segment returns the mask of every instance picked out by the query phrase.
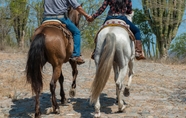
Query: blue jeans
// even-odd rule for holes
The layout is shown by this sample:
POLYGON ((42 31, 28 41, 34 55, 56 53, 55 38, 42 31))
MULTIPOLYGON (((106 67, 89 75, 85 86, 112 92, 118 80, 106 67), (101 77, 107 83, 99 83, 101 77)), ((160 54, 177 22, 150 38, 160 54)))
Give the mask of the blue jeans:
MULTIPOLYGON (((81 54, 81 36, 80 31, 75 25, 69 18, 59 18, 61 19, 55 18, 56 19, 61 21, 62 23, 66 24, 67 29, 69 29, 73 36, 74 45, 74 49, 73 52, 72 57, 79 57, 81 54)), ((44 18, 43 21, 48 20, 55 19, 53 18, 44 18)))
POLYGON ((128 24, 130 27, 130 29, 133 33, 136 39, 137 40, 141 40, 141 36, 140 31, 132 22, 128 20, 126 16, 107 16, 104 22, 108 21, 106 20, 115 19, 119 19, 125 21, 127 25, 128 24))

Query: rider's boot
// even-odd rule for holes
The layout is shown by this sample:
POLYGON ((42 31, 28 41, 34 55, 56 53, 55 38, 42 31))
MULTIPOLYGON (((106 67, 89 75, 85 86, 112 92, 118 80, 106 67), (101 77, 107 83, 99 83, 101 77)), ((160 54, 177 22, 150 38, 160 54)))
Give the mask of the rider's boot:
POLYGON ((86 62, 84 60, 82 57, 83 56, 78 56, 76 57, 72 57, 71 60, 76 61, 78 65, 80 65, 86 62))
POLYGON ((136 40, 135 45, 135 56, 137 60, 139 60, 146 59, 144 55, 144 53, 142 49, 142 45, 141 40, 136 40))

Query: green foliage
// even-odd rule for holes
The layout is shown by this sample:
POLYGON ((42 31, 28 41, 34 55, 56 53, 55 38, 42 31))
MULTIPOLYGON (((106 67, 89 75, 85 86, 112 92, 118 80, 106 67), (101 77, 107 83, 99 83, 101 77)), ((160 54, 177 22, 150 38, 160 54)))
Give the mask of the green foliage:
POLYGON ((27 0, 13 0, 9 2, 11 3, 9 5, 10 9, 10 13, 11 15, 12 25, 13 27, 15 32, 18 45, 21 46, 21 40, 25 39, 24 38, 24 34, 27 22, 27 21, 29 14, 30 9, 27 5, 27 0))
POLYGON ((36 14, 38 25, 40 25, 42 21, 43 17, 44 7, 43 9, 44 0, 40 0, 42 1, 38 1, 35 3, 33 3, 35 7, 34 6, 34 10, 36 11, 36 14))
POLYGON ((176 53, 176 55, 178 58, 183 57, 185 57, 186 56, 186 33, 184 33, 174 39, 173 42, 172 44, 171 42, 170 49, 172 53, 176 53))
POLYGON ((149 57, 155 56, 154 47, 155 49, 155 43, 153 39, 153 34, 152 30, 149 25, 147 21, 148 18, 146 16, 143 12, 143 11, 138 9, 134 9, 134 13, 133 22, 135 24, 137 24, 137 26, 140 30, 142 39, 143 47, 144 47, 145 55, 149 57))
MULTIPOLYGON (((80 22, 80 28, 82 36, 82 40, 83 48, 91 48, 91 49, 95 47, 94 40, 96 35, 99 30, 100 27, 103 23, 106 17, 106 9, 105 12, 97 18, 92 22, 91 23, 87 22, 85 18, 83 16, 80 22)), ((90 15, 96 12, 97 9, 101 6, 103 1, 97 1, 89 0, 85 0, 87 1, 83 2, 83 9, 90 15)))
POLYGON ((148 21, 153 31, 156 36, 157 40, 157 47, 160 59, 161 58, 165 58, 167 57, 167 53, 170 46, 171 41, 173 40, 177 32, 179 26, 181 22, 184 11, 185 10, 186 0, 160 0, 156 1, 152 0, 142 0, 143 5, 143 9, 145 13, 148 17, 148 21))
POLYGON ((8 7, 4 6, 0 6, 0 47, 6 45, 6 43, 10 43, 5 40, 9 39, 9 36, 8 35, 11 29, 11 26, 8 18, 9 16, 7 12, 8 11, 8 7))

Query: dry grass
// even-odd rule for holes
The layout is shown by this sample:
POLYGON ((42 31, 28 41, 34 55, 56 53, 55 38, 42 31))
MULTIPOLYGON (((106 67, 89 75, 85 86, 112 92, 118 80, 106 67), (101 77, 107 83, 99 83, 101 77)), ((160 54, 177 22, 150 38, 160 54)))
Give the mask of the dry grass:
MULTIPOLYGON (((0 52, 0 93, 0 99, 3 97, 8 97, 13 99, 17 98, 15 96, 21 91, 26 91, 30 93, 31 91, 30 84, 27 84, 26 82, 25 73, 22 71, 24 70, 27 56, 28 49, 27 49, 9 48, 7 47, 5 50, 1 51, 0 52)), ((157 60, 149 59, 145 60, 145 62, 156 63, 161 63, 170 65, 174 65, 178 68, 180 64, 186 64, 186 58, 182 60, 175 59, 161 60, 157 60)), ((93 50, 89 49, 83 49, 82 52, 83 57, 86 58, 90 59, 90 56, 93 50)), ((47 91, 49 87, 48 80, 44 80, 44 89, 47 89, 47 91)), ((50 76, 52 75, 46 74, 44 76, 50 76)))
POLYGON ((93 49, 92 49, 84 48, 86 49, 82 49, 82 56, 86 58, 90 58, 93 51, 93 49))

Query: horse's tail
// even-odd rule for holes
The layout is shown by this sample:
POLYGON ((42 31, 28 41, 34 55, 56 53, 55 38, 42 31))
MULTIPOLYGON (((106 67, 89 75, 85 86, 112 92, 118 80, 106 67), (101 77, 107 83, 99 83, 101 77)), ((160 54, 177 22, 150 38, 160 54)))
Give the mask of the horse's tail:
POLYGON ((105 86, 107 81, 108 81, 110 73, 113 63, 115 52, 115 48, 116 38, 115 34, 111 33, 108 33, 106 36, 105 40, 104 40, 101 53, 100 58, 98 65, 98 68, 97 68, 95 77, 91 87, 91 90, 90 103, 95 103, 95 102, 99 96, 105 86))
POLYGON ((40 33, 41 34, 36 35, 32 42, 28 53, 28 57, 26 65, 26 71, 27 83, 28 81, 31 85, 32 89, 32 91, 36 93, 40 93, 43 87, 42 75, 42 71, 41 73, 43 67, 46 62, 45 47, 45 38, 44 34, 40 33))

